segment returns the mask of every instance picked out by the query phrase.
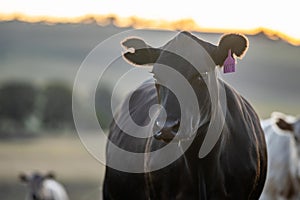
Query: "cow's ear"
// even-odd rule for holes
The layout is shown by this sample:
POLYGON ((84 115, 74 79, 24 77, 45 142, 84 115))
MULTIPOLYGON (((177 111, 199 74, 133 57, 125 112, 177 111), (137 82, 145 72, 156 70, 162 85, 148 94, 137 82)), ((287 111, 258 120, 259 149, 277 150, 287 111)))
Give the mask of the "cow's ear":
POLYGON ((224 62, 228 55, 228 52, 231 51, 231 55, 233 58, 233 53, 236 57, 241 58, 246 53, 248 46, 248 40, 244 35, 240 34, 227 34, 223 36, 222 36, 219 42, 219 45, 217 49, 217 65, 222 66, 224 65, 224 62))
POLYGON ((138 65, 136 66, 143 65, 151 65, 156 62, 160 54, 161 50, 156 48, 154 48, 144 42, 142 39, 138 38, 126 38, 121 44, 125 50, 128 50, 124 53, 123 54, 123 58, 128 62, 133 65, 138 65))
POLYGON ((44 177, 50 179, 55 179, 56 178, 55 173, 51 171, 52 172, 48 172, 44 177))
POLYGON ((282 118, 278 118, 276 122, 276 124, 281 130, 293 132, 294 131, 294 127, 293 124, 292 124, 288 122, 284 119, 282 118))
POLYGON ((29 180, 27 175, 23 173, 19 174, 19 180, 24 183, 27 183, 29 180))

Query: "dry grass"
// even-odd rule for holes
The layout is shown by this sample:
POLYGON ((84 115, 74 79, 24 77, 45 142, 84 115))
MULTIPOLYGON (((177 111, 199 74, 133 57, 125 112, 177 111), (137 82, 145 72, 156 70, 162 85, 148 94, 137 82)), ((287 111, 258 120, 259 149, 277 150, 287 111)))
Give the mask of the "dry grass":
MULTIPOLYGON (((65 185, 72 199, 94 199, 96 195, 98 199, 100 193, 104 172, 104 166, 101 164, 89 154, 80 141, 76 133, 75 133, 70 136, 44 137, 35 139, 6 141, 0 141, 0 199, 23 199, 25 191, 25 187, 18 182, 18 176, 20 172, 31 172, 37 170, 42 172, 53 171, 57 174, 57 179, 65 185)), ((101 146, 105 145, 105 140, 99 141, 95 140, 93 141, 101 146)))

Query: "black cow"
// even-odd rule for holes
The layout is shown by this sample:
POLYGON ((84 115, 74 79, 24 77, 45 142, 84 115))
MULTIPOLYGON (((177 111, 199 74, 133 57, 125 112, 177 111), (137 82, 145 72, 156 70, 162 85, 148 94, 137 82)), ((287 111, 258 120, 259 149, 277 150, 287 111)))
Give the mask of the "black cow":
POLYGON ((213 72, 217 66, 222 67, 227 57, 240 56, 247 50, 248 42, 244 36, 237 34, 229 34, 222 37, 218 46, 206 42, 187 32, 181 32, 161 48, 153 48, 140 39, 136 38, 129 38, 123 42, 123 46, 131 50, 124 53, 124 59, 135 65, 153 65, 154 81, 147 81, 134 91, 125 102, 129 102, 129 113, 125 111, 128 107, 126 103, 121 107, 110 127, 109 140, 106 151, 107 164, 103 192, 103 199, 210 199, 214 200, 233 199, 237 200, 252 199, 259 199, 265 182, 267 166, 267 157, 265 140, 258 116, 248 102, 231 87, 223 81, 215 77, 217 83, 223 85, 226 96, 226 109, 225 120, 216 143, 208 154, 200 159, 199 152, 205 140, 213 114, 212 96, 210 96, 209 85, 210 81, 205 81, 207 74, 213 72), (186 122, 193 124, 194 118, 189 118, 189 113, 193 113, 193 105, 189 105, 185 110, 180 109, 180 101, 174 92, 161 83, 176 84, 171 75, 161 74, 161 65, 166 65, 180 73, 189 83, 196 95, 199 109, 199 117, 196 121, 198 126, 190 128, 186 122), (165 108, 165 122, 161 123, 162 113, 158 114, 154 128, 148 130, 149 137, 142 138, 127 134, 115 120, 123 122, 126 129, 126 119, 131 118, 137 125, 146 126, 152 121, 147 111, 155 104, 159 104, 165 108), (173 145, 174 155, 178 150, 185 148, 175 161, 160 169, 154 165, 173 156, 171 151, 168 155, 152 154, 146 154, 150 152, 155 152, 171 144, 173 145), (113 147, 115 145, 124 150, 136 153, 145 153, 142 162, 137 159, 120 156, 113 147), (144 167, 144 171, 130 172, 114 169, 113 164, 144 167), (185 39, 193 41, 203 50, 194 63, 184 57, 197 57, 196 52, 185 39), (213 61, 213 67, 208 64, 205 54, 213 61), (200 70, 196 70, 195 63, 200 66, 200 70), (179 131, 182 125, 184 131, 179 131))

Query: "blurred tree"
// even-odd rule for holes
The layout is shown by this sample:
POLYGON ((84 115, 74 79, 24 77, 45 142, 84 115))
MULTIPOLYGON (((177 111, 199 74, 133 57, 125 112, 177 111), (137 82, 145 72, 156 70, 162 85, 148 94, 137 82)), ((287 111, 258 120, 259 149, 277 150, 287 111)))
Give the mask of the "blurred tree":
POLYGON ((42 92, 41 107, 40 116, 41 114, 41 122, 43 127, 49 129, 70 128, 74 128, 74 125, 72 111, 72 91, 70 87, 62 83, 52 83, 47 86, 42 92))
POLYGON ((25 129, 25 123, 30 117, 33 113, 35 108, 35 102, 38 92, 36 88, 28 83, 13 82, 4 84, 0 88, 0 128, 2 133, 5 132, 5 133, 10 132, 21 131, 21 129, 25 129))
POLYGON ((112 119, 111 102, 111 98, 112 92, 108 87, 104 85, 104 87, 102 84, 101 88, 99 85, 96 91, 95 98, 95 107, 98 120, 100 124, 103 129, 107 129, 112 119))

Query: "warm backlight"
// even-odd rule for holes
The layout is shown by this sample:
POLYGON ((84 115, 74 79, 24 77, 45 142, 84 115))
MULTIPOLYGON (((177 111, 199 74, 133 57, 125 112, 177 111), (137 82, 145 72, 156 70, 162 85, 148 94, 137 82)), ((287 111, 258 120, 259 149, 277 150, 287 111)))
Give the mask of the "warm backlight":
POLYGON ((165 29, 170 30, 178 30, 197 31, 201 32, 222 33, 238 32, 250 35, 254 35, 262 32, 266 35, 271 39, 282 39, 294 45, 300 45, 300 38, 290 36, 282 32, 269 29, 265 28, 245 29, 231 28, 217 28, 201 27, 192 19, 184 19, 171 21, 165 20, 157 20, 145 19, 134 16, 130 17, 119 17, 116 15, 87 15, 79 17, 60 17, 38 16, 29 16, 22 14, 16 13, 14 14, 0 14, 0 21, 6 21, 17 20, 31 23, 42 22, 47 24, 66 23, 92 23, 94 22, 100 25, 107 25, 111 23, 117 26, 122 27, 127 27, 131 26, 135 28, 165 29))

